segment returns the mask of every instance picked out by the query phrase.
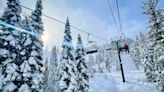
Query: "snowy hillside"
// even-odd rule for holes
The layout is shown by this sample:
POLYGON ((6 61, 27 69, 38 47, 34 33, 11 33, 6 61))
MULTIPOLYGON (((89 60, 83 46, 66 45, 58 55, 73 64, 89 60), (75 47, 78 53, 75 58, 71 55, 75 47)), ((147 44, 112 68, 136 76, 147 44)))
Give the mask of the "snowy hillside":
POLYGON ((124 54, 122 55, 121 56, 125 77, 125 83, 122 82, 122 79, 121 72, 118 72, 114 71, 110 73, 98 73, 94 74, 92 78, 90 80, 90 92, 159 92, 159 91, 156 86, 156 84, 145 82, 146 78, 144 74, 143 70, 137 70, 133 61, 133 60, 129 54, 124 54))
POLYGON ((126 82, 124 84, 122 81, 121 73, 119 72, 107 73, 99 74, 101 73, 94 74, 93 78, 90 79, 90 92, 159 92, 159 91, 155 85, 157 84, 155 84, 149 83, 145 81, 145 77, 143 72, 136 70, 137 71, 132 71, 126 72, 125 77, 126 82))

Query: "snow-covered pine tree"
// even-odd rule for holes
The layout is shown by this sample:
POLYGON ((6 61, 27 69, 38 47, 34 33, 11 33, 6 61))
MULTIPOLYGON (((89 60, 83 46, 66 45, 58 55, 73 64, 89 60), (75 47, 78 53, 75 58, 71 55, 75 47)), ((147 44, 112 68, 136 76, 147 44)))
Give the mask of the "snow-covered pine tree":
POLYGON ((110 59, 109 52, 107 50, 104 56, 105 58, 105 63, 107 71, 108 72, 110 72, 111 68, 111 63, 112 61, 110 59))
MULTIPOLYGON (((164 37, 164 13, 162 9, 158 9, 156 8, 154 16, 154 20, 152 26, 154 29, 155 41, 154 45, 155 43, 154 49, 154 53, 153 60, 155 63, 155 74, 158 74, 156 75, 161 76, 162 75, 162 71, 164 67, 162 67, 158 64, 159 62, 159 58, 164 55, 164 39, 163 41, 164 37)), ((158 77, 157 81, 164 80, 160 77, 160 78, 158 77)), ((163 88, 162 90, 164 90, 164 84, 163 86, 162 84, 163 88)), ((158 3, 158 0, 155 2, 158 3)), ((164 82, 164 81, 161 81, 163 82, 164 82)))
POLYGON ((89 72, 91 76, 97 71, 94 71, 93 67, 94 65, 94 59, 93 55, 89 55, 88 58, 88 67, 89 65, 88 69, 89 67, 89 72))
POLYGON ((146 72, 147 79, 152 82, 156 81, 157 74, 156 76, 155 71, 156 71, 155 68, 157 61, 156 55, 155 50, 156 52, 155 48, 157 44, 157 38, 160 36, 157 34, 159 30, 159 16, 157 8, 156 9, 158 2, 158 0, 146 0, 148 1, 144 3, 144 7, 145 11, 144 12, 149 18, 149 26, 150 30, 148 34, 148 52, 147 56, 148 54, 147 58, 148 58, 146 62, 146 64, 145 62, 147 68, 145 69, 149 69, 146 72))
MULTIPOLYGON (((150 65, 151 69, 149 69, 147 73, 149 74, 147 75, 151 75, 147 78, 152 81, 156 81, 157 76, 158 75, 156 74, 161 72, 157 69, 159 69, 158 60, 158 58, 162 55, 163 55, 162 51, 160 50, 163 49, 164 43, 162 34, 163 36, 164 32, 164 29, 163 31, 164 27, 163 28, 164 24, 164 20, 163 13, 161 9, 157 9, 158 0, 148 0, 145 4, 145 12, 144 12, 147 16, 148 14, 149 20, 149 26, 150 30, 148 34, 149 46, 148 45, 149 50, 148 55, 148 60, 147 60, 149 64, 148 65, 147 63, 148 69, 150 65), (153 75, 153 80, 152 78, 153 75)), ((157 74, 159 75, 161 74, 157 74)))
POLYGON ((97 68, 97 72, 102 73, 106 71, 106 63, 104 58, 105 54, 104 53, 104 49, 100 47, 99 46, 98 52, 96 56, 96 62, 97 68))
POLYGON ((49 89, 49 91, 52 92, 57 92, 58 88, 58 77, 57 73, 58 67, 57 69, 58 65, 57 52, 56 46, 54 46, 51 53, 51 57, 49 67, 49 81, 48 79, 49 83, 48 81, 49 89))
POLYGON ((95 65, 93 65, 97 67, 94 67, 97 73, 103 72, 101 70, 100 63, 101 65, 101 57, 99 51, 96 55, 95 61, 95 65))
MULTIPOLYGON (((116 63, 115 64, 116 70, 119 71, 120 71, 120 64, 118 56, 118 51, 116 50, 110 50, 110 53, 112 62, 116 63)), ((111 48, 116 48, 117 46, 116 47, 116 43, 117 42, 113 41, 111 43, 111 48)))
MULTIPOLYGON (((22 48, 20 53, 22 58, 22 64, 20 66, 20 71, 22 80, 22 84, 19 90, 17 91, 22 92, 31 92, 30 85, 32 85, 30 81, 31 81, 32 67, 30 65, 28 60, 31 54, 30 51, 31 53, 31 47, 30 49, 32 42, 32 35, 25 33, 21 33, 21 46, 22 48)), ((30 32, 31 31, 30 26, 30 20, 28 16, 25 16, 25 18, 22 22, 22 28, 30 32)))
MULTIPOLYGON (((163 9, 156 9, 156 15, 155 13, 156 17, 156 22, 154 22, 153 26, 151 26, 155 28, 156 38, 155 37, 156 42, 154 48, 154 53, 155 69, 155 73, 156 73, 158 77, 157 78, 159 88, 161 92, 164 92, 164 66, 159 62, 162 61, 163 61, 164 57, 164 52, 163 54, 164 50, 164 14, 163 9)), ((158 4, 158 0, 156 1, 158 4)))
POLYGON ((62 45, 62 49, 63 47, 62 53, 61 60, 59 64, 59 90, 58 92, 76 92, 77 88, 77 72, 76 65, 74 60, 73 51, 72 39, 70 30, 70 26, 68 18, 67 19, 65 27, 65 32, 64 39, 62 45))
POLYGON ((42 17, 42 0, 37 0, 35 9, 30 16, 30 30, 35 33, 35 36, 32 36, 31 41, 32 41, 28 48, 30 49, 29 52, 30 54, 28 58, 28 62, 31 67, 31 71, 32 71, 31 73, 30 88, 32 92, 41 92, 43 91, 43 87, 44 83, 43 84, 44 74, 44 69, 42 56, 43 54, 43 42, 41 38, 42 34, 44 30, 43 29, 43 25, 41 15, 42 17))
POLYGON ((160 73, 159 78, 158 86, 161 92, 164 92, 164 69, 162 69, 160 73))
POLYGON ((49 68, 48 59, 47 57, 44 65, 45 70, 44 71, 44 91, 42 92, 49 92, 49 88, 48 90, 49 86, 48 84, 49 80, 49 77, 48 79, 49 75, 49 68))
POLYGON ((155 71, 154 67, 155 69, 155 64, 153 60, 153 50, 149 48, 148 50, 148 54, 145 56, 146 60, 144 67, 145 71, 144 69, 145 73, 146 76, 148 81, 151 82, 155 82, 156 80, 157 74, 156 76, 155 71))
POLYGON ((130 53, 133 58, 135 65, 139 70, 139 66, 141 63, 140 59, 141 61, 140 57, 140 53, 139 50, 143 48, 139 48, 139 47, 141 43, 139 43, 139 38, 137 36, 136 39, 133 43, 133 44, 130 45, 130 53))
MULTIPOLYGON (((158 81, 159 79, 158 84, 158 88, 159 88, 161 92, 164 92, 164 63, 163 65, 160 63, 159 62, 164 62, 164 55, 161 55, 158 59, 158 66, 159 64, 158 71, 158 81)), ((164 51, 163 50, 163 52, 164 52, 164 51)))
POLYGON ((160 64, 160 59, 163 59, 164 53, 164 13, 163 9, 156 9, 156 18, 157 16, 156 22, 155 22, 153 27, 156 28, 156 32, 155 30, 156 36, 156 41, 154 49, 154 53, 155 69, 156 73, 158 77, 157 79, 159 87, 161 91, 162 92, 164 92, 164 66, 160 65, 161 63, 160 64))
POLYGON ((140 58, 141 64, 144 64, 146 54, 147 52, 148 46, 147 42, 148 44, 147 39, 147 35, 143 34, 145 33, 140 32, 139 41, 139 45, 138 43, 139 46, 137 47, 141 48, 139 50, 140 54, 140 58))
MULTIPOLYGON (((0 63, 2 66, 2 72, 1 72, 3 77, 4 77, 2 81, 3 85, 0 90, 2 92, 9 92, 18 91, 18 90, 22 83, 20 75, 19 66, 21 64, 20 49, 21 51, 20 40, 20 32, 17 30, 3 26, 2 29, 3 31, 0 32, 0 53, 0 63)), ((21 8, 19 0, 7 0, 7 6, 4 11, 0 19, 0 21, 2 21, 8 24, 12 25, 16 27, 20 27, 21 15, 20 17, 21 9, 21 8)))
POLYGON ((75 59, 75 61, 77 65, 78 80, 78 87, 77 92, 88 92, 89 90, 89 81, 88 68, 87 61, 86 63, 85 56, 86 54, 85 49, 82 42, 80 34, 78 36, 77 46, 76 44, 75 59))

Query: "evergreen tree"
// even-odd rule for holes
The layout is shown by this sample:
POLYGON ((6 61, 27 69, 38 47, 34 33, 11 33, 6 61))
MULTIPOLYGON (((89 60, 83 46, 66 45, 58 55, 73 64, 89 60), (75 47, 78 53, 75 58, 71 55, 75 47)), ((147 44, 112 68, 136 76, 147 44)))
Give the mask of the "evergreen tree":
POLYGON ((36 7, 34 8, 36 8, 32 13, 30 17, 30 28, 34 33, 35 31, 36 35, 32 37, 32 43, 30 47, 31 51, 30 52, 31 54, 28 60, 29 60, 29 64, 30 64, 32 68, 31 81, 30 81, 32 85, 31 86, 31 90, 34 91, 43 91, 43 87, 44 83, 43 84, 44 73, 43 75, 44 70, 42 58, 43 52, 43 43, 41 37, 44 30, 43 29, 43 25, 41 17, 42 13, 42 0, 37 0, 36 7))
POLYGON ((33 10, 31 17, 30 15, 30 18, 26 17, 22 24, 23 24, 22 27, 28 31, 34 32, 35 34, 36 35, 25 34, 21 34, 21 41, 22 51, 19 53, 21 53, 22 61, 23 62, 20 66, 20 70, 22 74, 21 76, 23 80, 22 79, 23 84, 21 86, 19 90, 19 92, 25 92, 23 91, 32 92, 39 92, 43 91, 43 81, 44 75, 43 73, 44 69, 42 59, 42 48, 43 46, 41 38, 42 33, 43 29, 41 17, 41 11, 42 9, 41 0, 38 0, 36 4, 36 8, 34 12, 33 10))
POLYGON ((139 39, 139 44, 138 45, 140 46, 137 46, 141 49, 139 49, 140 57, 140 62, 142 65, 145 61, 145 57, 147 52, 148 46, 147 37, 146 36, 148 35, 146 35, 141 32, 139 37, 140 41, 139 39))
POLYGON ((102 70, 105 70, 105 66, 103 66, 103 63, 105 63, 104 60, 105 62, 104 57, 104 53, 102 48, 100 48, 99 47, 98 52, 96 56, 96 63, 98 67, 98 71, 97 72, 101 73, 105 72, 102 70))
POLYGON ((73 52, 72 39, 70 30, 70 26, 68 18, 67 19, 65 27, 65 32, 64 39, 62 45, 62 49, 63 47, 61 61, 59 64, 59 90, 58 92, 76 92, 76 88, 77 84, 76 79, 77 79, 76 74, 77 76, 76 71, 77 73, 76 65, 74 61, 73 52))
POLYGON ((93 55, 89 55, 88 58, 88 67, 89 65, 88 69, 89 67, 89 72, 91 75, 92 76, 95 72, 93 68, 94 64, 94 59, 93 55))
POLYGON ((150 30, 148 34, 148 43, 149 41, 147 59, 146 65, 147 69, 146 73, 148 80, 153 81, 159 81, 163 79, 157 79, 157 76, 161 76, 162 75, 161 72, 162 68, 161 70, 160 67, 158 63, 158 59, 162 54, 163 56, 163 51, 160 50, 163 50, 164 43, 163 39, 164 29, 164 17, 163 13, 161 9, 157 9, 158 0, 148 0, 145 4, 145 12, 144 12, 147 16, 148 14, 149 20, 149 26, 150 30))
MULTIPOLYGON (((5 92, 18 91, 19 87, 21 86, 22 82, 20 75, 19 67, 21 63, 20 50, 21 50, 20 41, 20 32, 18 30, 10 28, 4 26, 3 25, 2 30, 0 33, 0 53, 1 51, 0 58, 0 63, 2 66, 2 72, 1 72, 3 77, 4 77, 2 81, 3 85, 0 90, 1 92, 5 92)), ((7 0, 7 6, 4 11, 0 19, 0 21, 1 21, 14 26, 16 27, 20 27, 21 15, 20 17, 21 9, 21 8, 19 0, 7 0)))
MULTIPOLYGON (((19 92, 31 92, 30 84, 31 85, 32 85, 30 81, 31 81, 32 68, 29 62, 29 60, 28 60, 31 55, 31 47, 30 49, 32 42, 32 35, 25 33, 21 33, 21 45, 22 49, 20 53, 22 58, 22 60, 21 58, 22 64, 20 65, 20 69, 22 81, 23 82, 19 90, 19 92)), ((30 32, 31 31, 30 26, 30 20, 28 16, 25 16, 25 18, 22 22, 22 28, 30 32)))
POLYGON ((145 4, 144 2, 145 9, 144 13, 149 17, 149 26, 150 30, 148 34, 148 54, 146 63, 145 63, 148 70, 147 69, 146 73, 148 80, 154 82, 152 81, 156 81, 157 74, 156 76, 156 73, 155 75, 156 71, 155 67, 157 63, 157 54, 155 53, 157 44, 158 44, 158 39, 160 36, 158 33, 161 28, 160 11, 156 8, 158 3, 158 0, 148 0, 145 4))
POLYGON ((147 78, 148 81, 151 82, 155 82, 156 80, 157 75, 155 73, 155 68, 154 70, 155 64, 153 60, 153 51, 152 53, 153 50, 152 49, 148 49, 148 54, 144 57, 146 57, 146 61, 144 66, 145 70, 145 74, 147 78))
POLYGON ((44 65, 45 70, 44 73, 44 92, 48 92, 50 90, 48 89, 50 85, 48 85, 49 80, 48 76, 49 78, 49 69, 48 60, 47 57, 44 65))
POLYGON ((58 88, 57 84, 58 86, 58 80, 57 82, 58 78, 57 72, 58 68, 57 70, 58 64, 57 55, 57 51, 56 46, 54 46, 51 53, 51 57, 50 61, 49 70, 50 71, 49 74, 49 81, 48 79, 49 83, 48 81, 49 89, 49 91, 52 92, 57 92, 58 88))
POLYGON ((89 86, 89 81, 88 68, 87 64, 85 60, 85 56, 86 52, 85 54, 85 49, 82 42, 81 37, 82 36, 78 35, 78 39, 76 47, 75 56, 75 60, 77 64, 78 79, 78 92, 88 92, 89 86))
POLYGON ((109 56, 109 52, 107 51, 106 50, 105 57, 105 63, 107 71, 108 72, 110 72, 111 66, 111 61, 109 56))
POLYGON ((140 51, 140 44, 142 43, 139 43, 139 39, 140 38, 136 37, 136 41, 133 42, 133 44, 131 44, 130 53, 133 58, 135 65, 139 70, 139 65, 141 64, 140 53, 139 49, 140 51))
POLYGON ((159 81, 158 85, 161 92, 164 92, 164 69, 162 69, 159 76, 159 81))
MULTIPOLYGON (((158 80, 158 86, 161 92, 164 92, 164 65, 163 65, 160 63, 158 63, 159 67, 158 68, 158 78, 159 82, 158 80)), ((163 55, 158 58, 158 62, 164 62, 164 55, 163 55)), ((162 50, 160 51, 163 51, 164 49, 162 50)))
POLYGON ((96 69, 97 74, 98 73, 102 73, 100 65, 101 63, 101 57, 99 51, 96 55, 95 64, 97 67, 95 67, 96 69))

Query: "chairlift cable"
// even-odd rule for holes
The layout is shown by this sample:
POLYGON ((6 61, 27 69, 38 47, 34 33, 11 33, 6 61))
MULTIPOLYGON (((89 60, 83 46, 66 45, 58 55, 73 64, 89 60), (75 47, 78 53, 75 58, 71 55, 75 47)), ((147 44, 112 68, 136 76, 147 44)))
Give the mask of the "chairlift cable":
POLYGON ((121 36, 122 34, 125 40, 125 36, 123 32, 121 20, 119 7, 118 0, 116 0, 117 10, 117 12, 119 20, 119 26, 121 34, 121 36))
MULTIPOLYGON (((70 27, 77 30, 87 34, 89 33, 90 35, 96 38, 100 39, 104 41, 108 41, 108 40, 102 37, 88 32, 75 26, 71 25, 70 26, 70 27)), ((57 22, 65 25, 65 22, 62 21, 52 17, 45 14, 41 14, 45 17, 48 18, 57 22)), ((32 11, 34 10, 30 8, 23 5, 21 5, 22 7, 28 10, 32 11)))

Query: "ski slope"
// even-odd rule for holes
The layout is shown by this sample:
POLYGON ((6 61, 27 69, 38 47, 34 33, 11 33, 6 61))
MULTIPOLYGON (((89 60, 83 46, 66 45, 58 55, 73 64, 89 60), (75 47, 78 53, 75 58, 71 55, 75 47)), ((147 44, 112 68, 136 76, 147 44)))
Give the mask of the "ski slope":
POLYGON ((131 56, 130 55, 130 54, 123 53, 122 55, 121 53, 121 59, 124 71, 127 72, 128 71, 132 71, 137 70, 137 67, 136 67, 134 62, 131 56))
POLYGON ((149 83, 144 80, 146 80, 144 74, 142 70, 137 70, 137 69, 134 63, 132 58, 131 58, 129 54, 125 54, 125 53, 121 55, 122 62, 125 76, 125 83, 122 82, 122 79, 121 72, 115 72, 117 71, 110 73, 100 73, 94 74, 92 78, 90 78, 90 88, 89 92, 159 92, 159 91, 156 86, 158 85, 150 83, 149 83))

